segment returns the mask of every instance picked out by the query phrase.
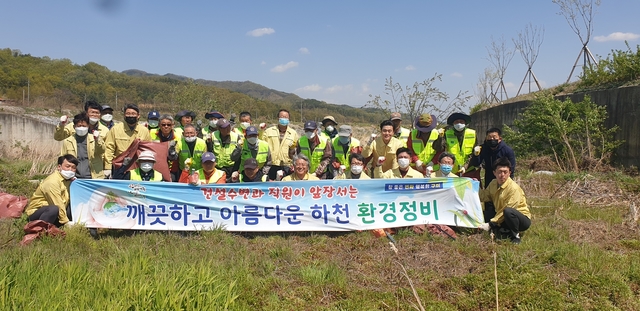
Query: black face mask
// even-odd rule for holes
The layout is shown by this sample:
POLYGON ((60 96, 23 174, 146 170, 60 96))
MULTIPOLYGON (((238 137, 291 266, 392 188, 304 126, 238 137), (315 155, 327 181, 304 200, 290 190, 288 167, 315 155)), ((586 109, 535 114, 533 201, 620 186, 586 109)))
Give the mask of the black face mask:
POLYGON ((498 146, 499 142, 498 140, 487 140, 487 142, 489 146, 489 147, 494 148, 498 146))
POLYGON ((126 118, 125 116, 125 122, 128 124, 132 125, 137 123, 137 117, 131 117, 127 116, 126 118))

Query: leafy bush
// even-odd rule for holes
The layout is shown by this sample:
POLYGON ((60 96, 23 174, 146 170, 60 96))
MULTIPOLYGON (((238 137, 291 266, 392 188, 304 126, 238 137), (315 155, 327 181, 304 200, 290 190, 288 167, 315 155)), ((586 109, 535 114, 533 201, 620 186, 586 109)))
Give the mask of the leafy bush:
POLYGON ((598 64, 593 67, 585 67, 578 87, 585 89, 603 87, 615 87, 623 85, 628 82, 635 81, 640 79, 640 45, 637 46, 637 52, 632 51, 627 42, 628 51, 616 50, 612 50, 612 53, 604 60, 601 59, 598 64))
POLYGON ((623 142, 614 140, 614 133, 618 130, 618 126, 608 129, 603 125, 607 115, 605 107, 596 105, 587 95, 581 102, 574 103, 570 100, 560 101, 548 93, 537 97, 524 112, 521 119, 514 121, 517 130, 505 128, 505 137, 514 147, 521 156, 538 156, 545 155, 550 156, 562 170, 575 172, 603 164, 608 163, 612 152, 623 142))

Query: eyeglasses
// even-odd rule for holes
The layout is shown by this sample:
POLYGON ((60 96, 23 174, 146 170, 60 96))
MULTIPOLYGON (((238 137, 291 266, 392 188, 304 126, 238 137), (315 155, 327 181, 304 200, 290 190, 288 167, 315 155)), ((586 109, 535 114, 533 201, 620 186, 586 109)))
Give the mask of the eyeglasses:
POLYGON ((160 126, 165 127, 169 127, 173 125, 171 124, 160 124, 160 126))

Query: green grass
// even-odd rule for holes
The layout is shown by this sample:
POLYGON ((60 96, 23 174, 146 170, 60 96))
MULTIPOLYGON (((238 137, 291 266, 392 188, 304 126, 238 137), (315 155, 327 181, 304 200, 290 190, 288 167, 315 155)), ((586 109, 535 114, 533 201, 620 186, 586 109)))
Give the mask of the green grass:
MULTIPOLYGON (((523 236, 523 244, 513 245, 507 241, 492 242, 488 234, 469 230, 459 232, 456 240, 401 230, 395 236, 400 254, 395 255, 384 238, 376 239, 369 232, 333 233, 285 233, 237 234, 219 230, 187 233, 111 231, 101 232, 101 239, 95 241, 84 227, 68 227, 64 238, 44 238, 24 247, 18 245, 26 219, 0 221, 0 310, 319 310, 416 310, 417 302, 403 268, 426 310, 495 310, 494 251, 496 256, 500 310, 640 310, 640 230, 625 223, 628 206, 591 206, 573 198, 551 199, 547 197, 532 197, 533 226, 523 236)), ((637 184, 636 178, 605 175, 597 178, 637 184)), ((549 177, 549 183, 562 184, 567 176, 549 177)))

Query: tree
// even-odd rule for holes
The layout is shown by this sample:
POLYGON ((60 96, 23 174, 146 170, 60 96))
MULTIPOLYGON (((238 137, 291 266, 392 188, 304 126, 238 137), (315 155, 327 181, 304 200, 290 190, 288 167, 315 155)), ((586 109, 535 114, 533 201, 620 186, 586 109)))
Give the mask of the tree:
POLYGON ((398 83, 394 83, 392 77, 386 78, 384 94, 391 98, 389 99, 384 99, 379 95, 368 95, 372 99, 368 101, 365 107, 380 109, 384 111, 388 114, 392 112, 403 112, 408 115, 412 123, 415 118, 425 112, 435 115, 438 120, 445 120, 452 112, 461 111, 466 107, 466 103, 471 97, 465 92, 460 91, 452 100, 449 94, 441 90, 433 84, 442 80, 442 75, 436 73, 434 76, 421 82, 416 82, 411 86, 403 86, 398 83), (447 103, 442 107, 445 102, 447 103))
POLYGON ((504 83, 504 78, 507 69, 515 53, 514 49, 507 47, 504 37, 502 37, 498 40, 496 40, 492 37, 491 47, 487 47, 488 55, 488 59, 493 66, 497 75, 498 84, 492 97, 497 98, 499 93, 499 101, 503 101, 503 93, 506 100, 508 96, 504 83))
POLYGON ((570 80, 581 56, 583 58, 583 69, 587 67, 591 68, 592 64, 598 64, 595 58, 588 48, 587 45, 593 32, 593 20, 595 13, 594 6, 600 6, 600 0, 553 0, 552 2, 556 4, 560 7, 560 12, 557 14, 564 16, 573 32, 578 36, 582 44, 582 47, 574 64, 566 82, 567 84, 570 80))
POLYGON ((531 92, 531 79, 533 79, 539 91, 542 89, 537 78, 533 72, 532 68, 538 56, 540 47, 544 39, 544 27, 534 27, 530 24, 525 27, 524 31, 519 33, 518 38, 513 40, 516 50, 518 50, 528 67, 527 71, 516 96, 518 96, 527 78, 529 78, 528 85, 529 83, 529 92, 531 92))
POLYGON ((485 106, 490 105, 499 101, 495 96, 493 91, 493 87, 498 81, 498 76, 496 72, 490 68, 485 68, 484 73, 479 76, 478 82, 476 86, 475 94, 478 101, 478 105, 485 106))
POLYGON ((562 101, 555 98, 550 94, 544 94, 537 97, 525 110, 521 118, 515 121, 516 131, 505 127, 505 137, 519 154, 526 156, 544 155, 552 157, 561 170, 578 172, 583 169, 588 169, 608 162, 613 152, 622 142, 613 138, 618 126, 608 129, 603 125, 607 117, 606 107, 597 105, 587 96, 580 102, 573 102, 569 99, 562 101))

